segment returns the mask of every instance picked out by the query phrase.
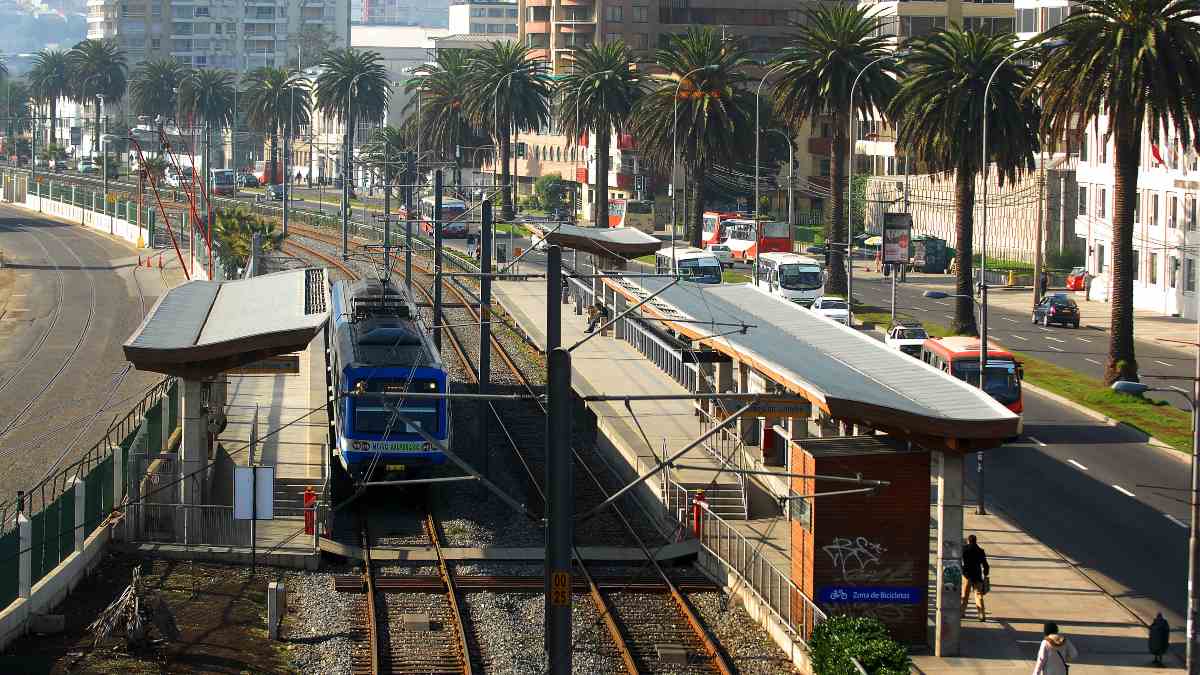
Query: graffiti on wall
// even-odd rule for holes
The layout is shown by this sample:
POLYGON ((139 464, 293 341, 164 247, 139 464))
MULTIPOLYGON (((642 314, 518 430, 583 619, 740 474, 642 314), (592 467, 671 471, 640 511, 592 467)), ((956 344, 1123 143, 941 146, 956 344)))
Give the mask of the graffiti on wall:
POLYGON ((840 570, 842 581, 849 582, 867 581, 872 574, 872 568, 878 566, 887 549, 883 545, 872 542, 865 537, 854 537, 856 538, 840 537, 835 538, 831 544, 822 547, 823 551, 829 556, 834 567, 840 570))

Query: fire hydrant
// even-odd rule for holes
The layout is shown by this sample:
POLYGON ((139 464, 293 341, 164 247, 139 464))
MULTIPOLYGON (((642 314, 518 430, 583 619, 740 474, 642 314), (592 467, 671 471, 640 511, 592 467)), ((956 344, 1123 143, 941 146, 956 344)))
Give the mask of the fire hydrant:
POLYGON ((702 515, 701 515, 706 503, 706 499, 703 490, 698 490, 693 501, 693 530, 694 534, 698 539, 701 537, 702 515))
POLYGON ((315 513, 316 493, 310 486, 305 488, 303 499, 304 511, 304 534, 311 535, 315 533, 315 513))

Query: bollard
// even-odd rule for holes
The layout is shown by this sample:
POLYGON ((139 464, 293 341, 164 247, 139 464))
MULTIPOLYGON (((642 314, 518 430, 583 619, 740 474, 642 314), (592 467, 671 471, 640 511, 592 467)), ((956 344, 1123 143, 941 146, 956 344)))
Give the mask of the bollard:
POLYGON ((285 609, 285 586, 280 582, 269 582, 267 596, 268 604, 268 629, 269 639, 276 640, 280 637, 280 627, 285 609))
POLYGON ((694 498, 693 505, 693 531, 698 540, 701 536, 701 524, 702 518, 701 513, 706 502, 703 490, 698 490, 694 498))
POLYGON ((304 531, 306 535, 310 535, 314 534, 315 528, 315 510, 316 492, 309 486, 305 488, 303 500, 304 510, 304 531))

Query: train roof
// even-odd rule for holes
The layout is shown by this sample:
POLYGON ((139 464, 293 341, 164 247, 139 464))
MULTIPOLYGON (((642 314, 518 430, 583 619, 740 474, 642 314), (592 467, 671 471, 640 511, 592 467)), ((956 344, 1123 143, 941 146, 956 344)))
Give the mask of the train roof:
POLYGON ((341 367, 401 366, 416 367, 441 367, 440 355, 435 350, 427 328, 424 324, 406 289, 390 280, 385 283, 377 279, 335 283, 332 300, 334 315, 333 347, 337 351, 341 367))

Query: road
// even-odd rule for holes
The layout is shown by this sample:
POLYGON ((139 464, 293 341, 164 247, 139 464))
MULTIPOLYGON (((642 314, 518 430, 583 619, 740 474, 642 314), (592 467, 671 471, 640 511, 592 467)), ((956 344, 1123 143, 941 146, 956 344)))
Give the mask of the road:
POLYGON ((129 399, 159 377, 131 371, 121 377, 126 363, 121 346, 161 291, 158 270, 136 268, 136 253, 126 245, 85 228, 34 217, 24 210, 0 205, 0 247, 6 264, 0 270, 0 500, 6 500, 40 480, 51 467, 67 465, 104 436, 104 430, 118 413, 122 415, 137 402, 129 399))
MULTIPOLYGON (((1010 348, 1099 379, 1103 378, 1108 346, 1108 332, 1093 329, 1032 325, 1030 311, 1019 312, 989 302, 989 340, 1010 348)), ((1192 375, 1196 358, 1148 340, 1137 340, 1136 351, 1141 380, 1153 386, 1188 386, 1178 380, 1162 379, 1161 375, 1192 375)), ((923 297, 922 293, 932 282, 922 280, 921 287, 914 284, 899 284, 897 288, 897 311, 922 320, 947 325, 953 320, 954 298, 937 300, 923 297)), ((866 304, 887 308, 891 301, 891 281, 879 278, 855 278, 855 296, 866 304)), ((953 292, 953 279, 933 281, 947 292, 953 292)), ((1167 393, 1167 399, 1182 407, 1182 397, 1167 393)))

